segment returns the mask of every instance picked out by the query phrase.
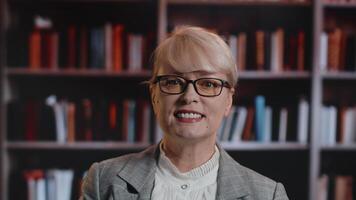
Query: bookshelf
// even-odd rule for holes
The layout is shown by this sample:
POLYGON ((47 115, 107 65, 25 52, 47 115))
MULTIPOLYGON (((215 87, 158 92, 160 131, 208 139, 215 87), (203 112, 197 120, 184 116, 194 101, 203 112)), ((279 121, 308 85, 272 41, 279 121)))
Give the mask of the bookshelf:
MULTIPOLYGON (((323 116, 323 105, 353 107, 356 102, 354 87, 356 80, 356 70, 328 70, 329 66, 321 67, 325 63, 321 37, 325 31, 331 31, 337 27, 356 33, 356 26, 351 24, 355 19, 355 3, 312 1, 268 1, 221 0, 35 0, 30 2, 25 0, 0 0, 0 79, 1 83, 0 130, 0 154, 1 158, 0 175, 0 199, 25 199, 26 184, 22 172, 29 169, 74 169, 75 173, 74 185, 78 185, 80 177, 92 162, 142 150, 155 142, 154 121, 150 120, 150 128, 145 138, 120 135, 120 139, 106 135, 90 140, 80 139, 68 142, 57 142, 55 130, 45 132, 50 139, 37 135, 35 139, 23 139, 24 135, 10 135, 8 122, 14 119, 9 116, 9 101, 33 99, 43 102, 49 95, 54 95, 65 104, 73 103, 77 106, 90 99, 92 105, 105 105, 110 102, 117 106, 129 101, 136 103, 149 100, 147 88, 141 83, 151 76, 149 55, 157 44, 165 38, 175 26, 183 24, 199 25, 210 29, 222 35, 230 45, 234 44, 232 38, 243 38, 241 33, 246 33, 247 38, 254 38, 258 30, 266 38, 283 33, 290 48, 301 49, 294 52, 286 50, 282 62, 282 68, 272 69, 272 60, 264 60, 262 68, 260 63, 256 62, 259 53, 249 46, 245 46, 247 53, 253 58, 246 58, 245 64, 237 64, 245 70, 240 70, 235 105, 248 108, 253 106, 257 95, 263 96, 267 105, 275 111, 285 107, 295 109, 302 97, 309 103, 309 108, 306 143, 298 141, 297 122, 286 131, 293 136, 282 142, 272 136, 272 141, 257 141, 252 138, 240 141, 219 141, 220 145, 241 163, 276 180, 283 182, 291 199, 316 199, 320 191, 318 186, 320 176, 324 174, 339 175, 355 175, 351 169, 355 168, 356 143, 343 143, 323 144, 320 120, 323 116), (82 50, 74 50, 74 61, 69 59, 70 55, 58 57, 57 66, 39 56, 30 64, 30 43, 28 38, 34 31, 33 19, 37 15, 50 18, 53 24, 51 29, 40 29, 39 33, 44 35, 58 31, 60 40, 69 32, 72 25, 82 39, 81 26, 91 35, 98 34, 98 27, 105 28, 108 23, 114 29, 115 25, 123 25, 125 31, 120 69, 107 67, 117 65, 107 63, 107 58, 91 58, 91 51, 84 54, 82 50), (131 55, 128 45, 129 35, 145 37, 141 54, 142 66, 130 65, 130 56, 137 55, 137 51, 131 55), (49 66, 35 66, 36 62, 45 63, 49 66), (305 42, 295 43, 299 39, 305 42)), ((89 49, 96 49, 100 47, 87 43, 89 49)), ((264 54, 272 56, 272 46, 264 54)), ((77 199, 78 191, 73 191, 73 199, 77 199)), ((296 115, 290 115, 292 120, 298 121, 296 115)), ((77 48, 86 42, 77 41, 77 48)), ((59 48, 70 49, 69 44, 59 48)))

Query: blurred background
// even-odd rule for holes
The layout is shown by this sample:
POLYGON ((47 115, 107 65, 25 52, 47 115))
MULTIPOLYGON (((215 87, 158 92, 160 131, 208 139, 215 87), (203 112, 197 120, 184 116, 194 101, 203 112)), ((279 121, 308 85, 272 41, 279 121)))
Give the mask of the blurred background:
POLYGON ((91 163, 132 152, 138 152, 160 140, 162 133, 155 121, 150 102, 147 86, 140 83, 150 78, 152 66, 150 57, 157 44, 165 38, 179 25, 191 25, 204 27, 220 35, 230 47, 238 68, 239 76, 234 103, 230 116, 224 120, 218 134, 218 143, 238 162, 284 184, 290 199, 303 200, 356 200, 356 92, 356 0, 31 0, 0 0, 0 160, 0 199, 62 200, 79 199, 81 180, 91 163))

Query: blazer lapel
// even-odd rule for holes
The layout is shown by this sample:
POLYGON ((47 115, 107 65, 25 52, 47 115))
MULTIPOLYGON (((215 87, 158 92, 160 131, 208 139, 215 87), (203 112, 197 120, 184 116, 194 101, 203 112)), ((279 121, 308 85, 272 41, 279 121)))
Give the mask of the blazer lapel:
POLYGON ((217 189, 217 198, 215 199, 222 200, 232 200, 241 199, 248 196, 249 195, 249 191, 245 184, 245 177, 237 167, 238 163, 231 158, 224 150, 219 147, 220 153, 219 168, 218 172, 217 189))
MULTIPOLYGON (((127 163, 123 169, 116 174, 123 180, 126 181, 128 185, 136 190, 138 194, 132 193, 137 196, 132 196, 128 197, 127 199, 138 199, 137 197, 139 196, 139 199, 149 199, 154 186, 154 182, 156 167, 156 158, 159 153, 157 149, 157 144, 149 148, 143 152, 137 157, 131 159, 127 163)), ((128 189, 125 187, 126 192, 128 193, 128 189)), ((119 188, 119 190, 123 190, 124 188, 119 188)), ((121 198, 126 199, 120 196, 121 198)))

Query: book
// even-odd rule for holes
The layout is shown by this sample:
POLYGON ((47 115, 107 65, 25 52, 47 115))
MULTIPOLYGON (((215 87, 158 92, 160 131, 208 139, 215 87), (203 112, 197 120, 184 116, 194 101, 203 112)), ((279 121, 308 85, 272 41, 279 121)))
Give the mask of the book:
POLYGON ((245 107, 237 107, 235 111, 236 116, 237 115, 233 124, 235 125, 233 129, 232 130, 232 139, 230 139, 234 142, 238 142, 241 141, 242 137, 243 131, 245 127, 247 116, 247 108, 245 107))
POLYGON ((265 114, 266 109, 265 102, 265 97, 260 95, 255 97, 255 108, 256 112, 255 119, 256 140, 260 142, 264 142, 265 132, 265 120, 266 112, 265 114))
POLYGON ((306 144, 308 139, 308 135, 309 119, 309 103, 303 98, 299 100, 298 111, 298 117, 297 134, 298 142, 304 144, 306 144))
POLYGON ((280 142, 286 142, 287 140, 287 134, 288 112, 287 108, 283 107, 285 108, 281 108, 280 113, 279 125, 278 140, 280 142))
POLYGON ((39 29, 35 29, 30 33, 29 40, 29 68, 32 69, 39 69, 41 65, 41 45, 41 33, 39 29))

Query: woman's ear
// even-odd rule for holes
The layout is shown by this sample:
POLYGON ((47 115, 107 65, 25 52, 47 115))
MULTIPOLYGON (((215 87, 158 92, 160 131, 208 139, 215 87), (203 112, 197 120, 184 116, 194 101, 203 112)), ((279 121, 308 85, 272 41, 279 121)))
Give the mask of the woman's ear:
POLYGON ((227 101, 225 109, 224 116, 227 117, 230 113, 233 102, 234 92, 235 94, 235 89, 233 88, 232 87, 229 91, 227 99, 227 101))
POLYGON ((157 112, 156 108, 157 104, 157 99, 155 90, 154 86, 150 85, 149 89, 150 93, 151 102, 154 113, 156 114, 157 112))

